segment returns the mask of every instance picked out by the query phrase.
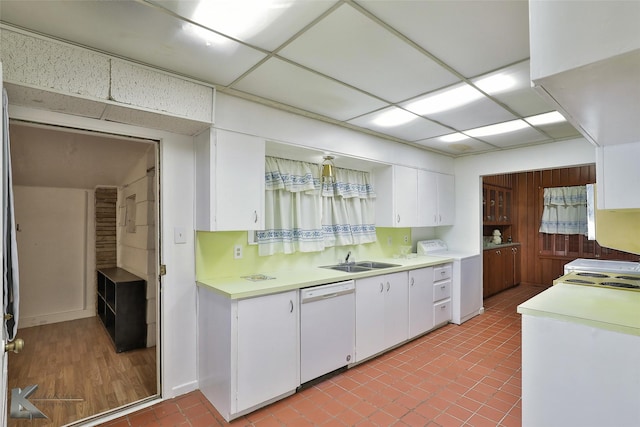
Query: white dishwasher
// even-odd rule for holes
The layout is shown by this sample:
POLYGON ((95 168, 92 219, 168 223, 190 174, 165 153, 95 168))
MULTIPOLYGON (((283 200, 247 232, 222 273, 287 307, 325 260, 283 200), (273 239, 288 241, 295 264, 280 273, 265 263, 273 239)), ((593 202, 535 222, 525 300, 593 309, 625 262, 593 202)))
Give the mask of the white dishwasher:
POLYGON ((301 333, 301 361, 300 365, 301 373, 300 378, 302 384, 346 366, 353 361, 355 346, 355 289, 354 280, 341 282, 301 289, 300 294, 301 307, 300 311, 301 321, 300 327, 301 333))

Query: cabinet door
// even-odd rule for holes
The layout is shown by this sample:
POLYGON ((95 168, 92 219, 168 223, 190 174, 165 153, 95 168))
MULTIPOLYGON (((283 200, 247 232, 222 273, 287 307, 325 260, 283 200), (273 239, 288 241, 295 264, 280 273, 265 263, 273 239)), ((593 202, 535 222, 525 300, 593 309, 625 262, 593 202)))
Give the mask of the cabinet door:
POLYGON ((264 177, 265 141, 259 138, 242 134, 220 130, 211 129, 195 137, 196 157, 196 229, 206 231, 239 230, 258 230, 264 228, 264 177))
POLYGON ((438 225, 438 203, 437 174, 432 172, 422 170, 418 170, 418 220, 419 226, 434 226, 438 225))
POLYGON ((384 332, 385 286, 385 280, 384 276, 375 276, 356 280, 356 361, 361 361, 381 351, 385 348, 384 332))
POLYGON ((453 225, 455 217, 455 193, 454 176, 445 174, 437 174, 437 189, 438 211, 438 225, 453 225))
POLYGON ((485 297, 496 294, 505 288, 505 273, 504 258, 501 250, 495 249, 497 250, 489 250, 485 251, 487 264, 485 262, 484 268, 486 269, 488 282, 486 286, 487 293, 484 295, 485 297))
POLYGON ((610 145, 597 148, 596 155, 597 209, 640 209, 640 191, 630 191, 630 184, 640 182, 640 169, 637 164, 640 157, 640 142, 633 143, 610 145))
POLYGON ((433 301, 432 297, 433 275, 433 268, 429 267, 409 271, 409 339, 428 331, 433 328, 433 301))
POLYGON ((417 217, 418 213, 417 202, 417 170, 405 167, 394 166, 394 187, 393 185, 395 209, 394 224, 397 227, 408 227, 415 226, 418 222, 417 217))
POLYGON ((409 318, 408 313, 408 272, 391 273, 384 276, 385 305, 384 314, 384 326, 385 348, 391 347, 408 339, 409 318))
POLYGON ((216 200, 216 230, 258 230, 264 228, 265 154, 265 141, 259 138, 232 132, 216 130, 216 200))
POLYGON ((297 290, 283 293, 275 294, 238 301, 237 328, 237 407, 235 412, 241 411, 293 390, 299 385, 299 330, 298 326, 299 310, 297 290))
POLYGON ((514 264, 513 272, 514 270, 513 277, 514 277, 513 281, 514 285, 516 285, 520 283, 521 279, 521 262, 520 247, 518 246, 514 246, 513 248, 512 246, 513 258, 513 266, 514 264))

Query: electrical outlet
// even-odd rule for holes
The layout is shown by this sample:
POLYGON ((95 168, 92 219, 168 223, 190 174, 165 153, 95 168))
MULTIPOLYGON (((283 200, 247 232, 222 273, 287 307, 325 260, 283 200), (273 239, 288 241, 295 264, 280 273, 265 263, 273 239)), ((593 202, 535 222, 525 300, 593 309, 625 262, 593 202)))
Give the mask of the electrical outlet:
POLYGON ((241 259, 242 257, 242 246, 240 245, 235 245, 234 248, 234 259, 241 259))
POLYGON ((404 243, 408 243, 409 241, 408 235, 405 235, 404 238, 404 243))

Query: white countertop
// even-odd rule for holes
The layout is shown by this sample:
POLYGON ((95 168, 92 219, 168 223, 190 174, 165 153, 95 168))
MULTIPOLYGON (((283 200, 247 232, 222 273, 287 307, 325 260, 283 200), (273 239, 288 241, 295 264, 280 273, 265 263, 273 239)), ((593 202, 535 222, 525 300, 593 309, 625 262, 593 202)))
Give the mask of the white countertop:
POLYGON ((555 285, 518 306, 517 312, 521 314, 546 317, 577 323, 632 335, 640 336, 640 292, 625 290, 602 288, 560 283, 555 285))
POLYGON ((297 270, 290 270, 268 271, 266 269, 246 274, 246 276, 257 274, 273 277, 273 279, 258 281, 251 281, 239 276, 203 279, 197 281, 198 286, 217 292, 231 299, 238 299, 264 295, 347 280, 362 278, 409 270, 451 262, 451 258, 436 256, 418 256, 414 258, 379 258, 365 260, 372 261, 399 264, 400 266, 355 273, 350 273, 319 267, 309 267, 297 270))

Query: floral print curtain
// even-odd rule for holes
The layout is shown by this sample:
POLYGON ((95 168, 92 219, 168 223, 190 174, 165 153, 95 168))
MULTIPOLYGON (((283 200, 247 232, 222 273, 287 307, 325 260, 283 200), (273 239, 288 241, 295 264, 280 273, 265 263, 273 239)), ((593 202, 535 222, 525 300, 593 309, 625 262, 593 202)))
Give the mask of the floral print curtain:
POLYGON ((569 187, 544 188, 544 207, 539 231, 543 233, 554 234, 580 234, 587 235, 587 205, 586 186, 575 186, 569 187))

